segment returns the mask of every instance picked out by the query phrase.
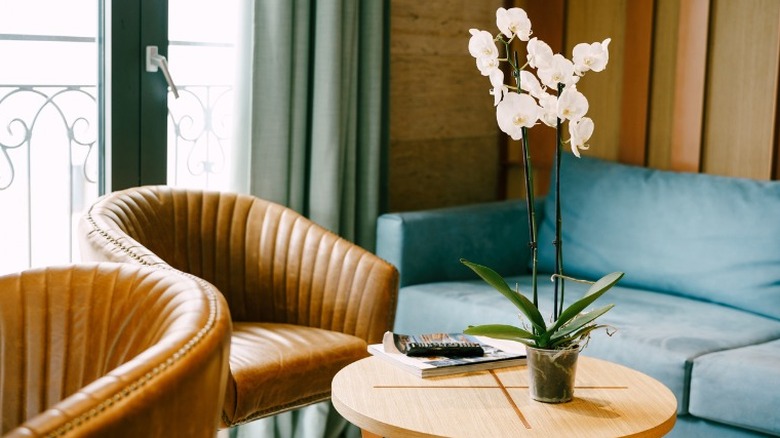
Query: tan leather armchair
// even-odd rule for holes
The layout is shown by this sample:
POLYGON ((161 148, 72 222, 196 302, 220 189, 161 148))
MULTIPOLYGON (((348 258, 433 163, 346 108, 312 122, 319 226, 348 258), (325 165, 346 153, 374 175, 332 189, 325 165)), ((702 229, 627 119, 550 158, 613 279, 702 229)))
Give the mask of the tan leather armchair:
POLYGON ((7 437, 51 436, 140 437, 158 436, 175 437, 214 437, 218 427, 222 396, 226 384, 230 339, 230 318, 224 298, 209 284, 174 271, 114 263, 87 263, 29 270, 0 277, 0 435, 7 437))
POLYGON ((396 268, 367 251, 335 235, 288 208, 248 195, 179 189, 163 186, 147 186, 112 193, 98 200, 82 218, 79 235, 82 257, 94 260, 110 260, 153 265, 168 265, 211 282, 226 296, 233 321, 230 370, 222 417, 223 426, 233 426, 259 418, 329 399, 331 381, 336 372, 351 362, 367 356, 366 343, 380 342, 384 332, 392 327, 398 288, 398 274, 396 268))

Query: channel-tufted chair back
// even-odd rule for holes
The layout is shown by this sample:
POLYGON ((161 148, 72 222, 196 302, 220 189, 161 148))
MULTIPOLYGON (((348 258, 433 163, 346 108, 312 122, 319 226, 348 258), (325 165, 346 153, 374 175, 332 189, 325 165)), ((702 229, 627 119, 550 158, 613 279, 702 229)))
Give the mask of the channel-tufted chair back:
POLYGON ((343 366, 366 355, 366 343, 380 342, 383 334, 393 326, 399 275, 394 267, 366 250, 343 239, 288 208, 253 196, 222 192, 181 189, 164 186, 145 186, 112 193, 100 199, 83 217, 79 234, 82 257, 91 260, 108 260, 154 265, 168 265, 206 280, 216 286, 226 297, 234 323, 231 370, 223 415, 224 425, 230 426, 329 398, 331 377, 343 366))
POLYGON ((174 271, 114 263, 84 263, 65 266, 33 269, 0 277, 0 434, 6 437, 53 436, 137 437, 142 436, 213 437, 217 430, 227 374, 231 330, 229 313, 223 297, 209 284, 174 271))

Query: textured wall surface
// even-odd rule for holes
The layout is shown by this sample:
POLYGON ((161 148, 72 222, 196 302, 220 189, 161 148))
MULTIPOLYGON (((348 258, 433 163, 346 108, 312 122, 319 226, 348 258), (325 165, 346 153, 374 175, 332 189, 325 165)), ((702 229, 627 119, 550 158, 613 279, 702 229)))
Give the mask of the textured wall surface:
POLYGON ((495 28, 495 10, 502 5, 503 1, 443 0, 391 0, 391 44, 389 209, 393 211, 415 210, 486 201, 497 199, 500 172, 499 159, 499 140, 488 79, 481 76, 468 50, 469 28, 495 28))
MULTIPOLYGON (((521 147, 498 132, 486 78, 481 77, 467 51, 468 29, 472 27, 495 31, 495 9, 506 4, 525 8, 538 36, 569 58, 574 44, 611 38, 609 66, 603 73, 588 73, 577 87, 591 100, 589 114, 596 128, 586 155, 661 169, 708 173, 764 180, 780 177, 780 150, 777 133, 780 50, 780 2, 773 0, 509 0, 505 1, 435 0, 391 0, 391 94, 390 209, 412 210, 523 196, 521 147)), ((530 134, 537 193, 546 193, 554 143, 554 130, 536 126, 530 134)))

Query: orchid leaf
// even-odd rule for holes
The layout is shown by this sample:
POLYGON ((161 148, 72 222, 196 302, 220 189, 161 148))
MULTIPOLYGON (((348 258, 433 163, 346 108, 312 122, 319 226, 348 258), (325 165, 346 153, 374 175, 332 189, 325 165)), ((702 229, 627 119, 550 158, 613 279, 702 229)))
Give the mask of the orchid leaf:
POLYGON ((624 275, 622 272, 615 272, 606 275, 593 284, 582 298, 572 304, 563 311, 558 319, 550 330, 550 333, 554 333, 562 326, 574 318, 597 299, 615 285, 624 275))
POLYGON ((469 267, 485 281, 501 293, 513 303, 529 320, 532 325, 541 333, 546 332, 546 325, 543 317, 539 311, 533 303, 521 294, 512 290, 503 278, 503 277, 489 267, 470 262, 462 258, 460 262, 469 267))
POLYGON ((503 339, 521 342, 534 339, 537 337, 532 333, 516 326, 501 324, 486 324, 488 325, 470 326, 464 331, 465 334, 481 336, 487 336, 492 338, 503 339))
POLYGON ((583 297, 588 297, 588 296, 597 294, 600 296, 620 280, 625 274, 621 272, 614 272, 604 276, 591 285, 589 289, 583 297))
POLYGON ((555 342, 549 344, 548 348, 555 348, 566 345, 571 345, 579 343, 582 339, 588 336, 592 331, 603 328, 607 328, 610 326, 604 325, 600 325, 592 324, 581 328, 581 329, 566 337, 560 339, 555 342))
POLYGON ((550 341, 554 343, 561 339, 578 330, 591 322, 613 308, 615 304, 611 304, 586 313, 581 314, 574 318, 568 323, 562 326, 556 332, 551 334, 550 341))

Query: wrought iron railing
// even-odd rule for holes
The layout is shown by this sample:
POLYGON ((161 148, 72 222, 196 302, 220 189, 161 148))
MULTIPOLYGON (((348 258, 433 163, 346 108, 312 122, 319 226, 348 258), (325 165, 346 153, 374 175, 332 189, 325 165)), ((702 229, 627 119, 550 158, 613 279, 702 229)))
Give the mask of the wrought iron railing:
MULTIPOLYGON (((0 169, 0 190, 7 190, 12 186, 22 165, 32 166, 33 144, 38 135, 51 134, 59 128, 69 146, 72 166, 82 169, 83 182, 93 184, 98 181, 97 167, 88 165, 97 161, 96 140, 97 114, 96 107, 96 87, 92 85, 0 85, 0 129, 0 169), (51 110, 52 117, 43 117, 46 110, 51 110), (24 151, 19 154, 14 154, 15 150, 24 151), (76 155, 84 158, 76 161, 76 155), (56 122, 62 126, 53 126, 56 122), (14 155, 19 161, 12 159, 14 155)), ((40 143, 51 141, 51 135, 40 137, 40 143)), ((31 176, 28 168, 26 173, 30 182, 31 176)))
POLYGON ((29 85, 1 84, 0 89, 0 212, 0 227, 3 233, 3 250, 0 259, 3 268, 18 269, 38 265, 72 260, 74 253, 73 235, 76 215, 92 200, 96 199, 98 174, 96 87, 88 85, 29 85))
MULTIPOLYGON (((60 263, 78 258, 74 237, 80 213, 98 197, 99 173, 97 87, 93 84, 71 84, 49 85, 0 83, 0 274, 38 265, 60 263)), ((232 87, 223 85, 179 85, 181 99, 169 100, 169 159, 173 161, 171 182, 181 185, 208 187, 210 178, 223 171, 230 134, 230 115, 232 111, 232 87)), ((50 42, 95 43, 95 38, 0 34, 0 40, 17 40, 50 42)))
POLYGON ((179 85, 179 99, 169 99, 168 113, 169 117, 169 158, 173 161, 169 167, 169 181, 175 185, 205 188, 209 188, 212 176, 221 174, 224 170, 228 145, 231 135, 232 96, 233 87, 220 85, 179 85))

